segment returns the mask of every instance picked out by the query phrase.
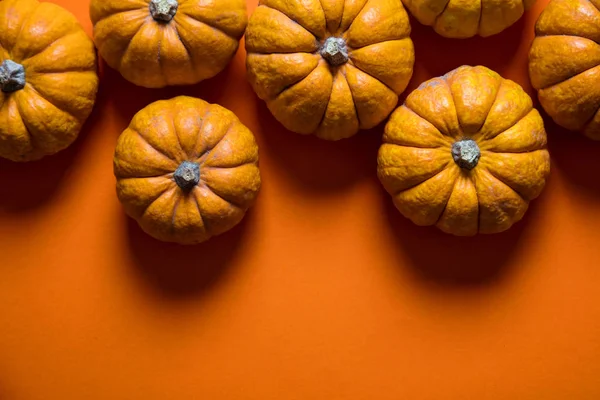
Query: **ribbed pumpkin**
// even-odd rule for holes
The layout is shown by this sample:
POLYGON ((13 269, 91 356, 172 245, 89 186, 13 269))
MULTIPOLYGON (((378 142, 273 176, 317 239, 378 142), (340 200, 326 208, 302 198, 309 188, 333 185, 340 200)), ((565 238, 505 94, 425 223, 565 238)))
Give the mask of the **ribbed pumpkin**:
POLYGON ((549 155, 546 149, 546 134, 541 116, 532 106, 532 100, 519 85, 484 67, 468 67, 464 66, 443 76, 426 82, 408 96, 406 103, 395 111, 387 125, 378 158, 378 173, 381 181, 401 213, 415 223, 422 226, 435 225, 443 231, 456 235, 467 236, 479 233, 497 233, 509 228, 523 217, 530 201, 538 196, 545 185, 550 166, 549 155))
POLYGON ((15 161, 27 161, 36 160, 64 149, 75 140, 94 106, 98 85, 95 50, 92 43, 74 16, 59 6, 49 3, 40 3, 36 0, 0 0, 0 156, 15 161))
POLYGON ((582 132, 591 139, 600 140, 600 0, 552 0, 539 18, 536 25, 536 37, 531 48, 529 69, 532 84, 537 91, 540 102, 548 114, 560 125, 568 129, 582 132))
POLYGON ((159 88, 171 85, 185 85, 194 84, 214 76, 223 70, 231 60, 236 51, 247 24, 247 14, 245 0, 91 0, 90 13, 94 28, 94 40, 101 56, 113 68, 119 71, 124 78, 137 85, 150 88, 159 88))
POLYGON ((407 14, 400 0, 261 0, 250 20, 246 35, 247 63, 249 81, 260 98, 266 101, 271 112, 287 129, 302 134, 314 134, 322 139, 335 140, 350 137, 362 129, 372 128, 384 120, 397 105, 398 95, 404 91, 412 75, 414 60, 414 47, 409 35, 411 30, 407 14))
POLYGON ((136 219, 143 230, 159 240, 184 244, 199 243, 230 229, 240 222, 258 194, 261 183, 258 165, 258 149, 253 135, 232 112, 218 105, 211 105, 202 100, 188 97, 178 97, 170 100, 155 102, 137 113, 129 126, 119 137, 114 159, 114 172, 116 176, 118 197, 128 215, 136 219))
POLYGON ((522 17, 523 13, 533 5, 536 0, 403 0, 406 6, 417 20, 426 26, 432 26, 437 33, 447 38, 469 38, 477 35, 487 37, 501 32, 512 25, 522 17))

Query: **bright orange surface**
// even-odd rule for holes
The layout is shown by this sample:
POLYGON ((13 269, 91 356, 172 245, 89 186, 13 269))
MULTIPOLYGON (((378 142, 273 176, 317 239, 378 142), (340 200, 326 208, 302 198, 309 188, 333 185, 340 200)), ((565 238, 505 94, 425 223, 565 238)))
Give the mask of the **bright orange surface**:
MULTIPOLYGON (((0 400, 190 399, 230 400, 455 400, 473 399, 600 400, 600 145, 547 124, 553 161, 552 177, 542 197, 534 202, 525 220, 504 234, 459 240, 430 228, 418 228, 398 214, 376 178, 376 153, 382 132, 380 128, 336 144, 286 132, 272 117, 245 81, 244 55, 241 49, 233 65, 218 77, 195 87, 154 91, 134 87, 103 66, 101 91, 96 109, 77 145, 57 156, 26 165, 0 161, 0 400), (136 111, 155 100, 180 94, 195 95, 232 109, 258 135, 264 184, 259 200, 242 225, 226 235, 194 248, 163 244, 150 239, 125 216, 115 196, 112 157, 116 139, 136 111)), ((462 41, 441 39, 430 30, 413 22, 417 64, 411 90, 424 80, 465 64, 483 64, 522 84, 531 95, 526 62, 535 20, 547 1, 542 1, 518 24, 495 38, 462 41)), ((86 0, 53 0, 76 14, 91 34, 86 0)))

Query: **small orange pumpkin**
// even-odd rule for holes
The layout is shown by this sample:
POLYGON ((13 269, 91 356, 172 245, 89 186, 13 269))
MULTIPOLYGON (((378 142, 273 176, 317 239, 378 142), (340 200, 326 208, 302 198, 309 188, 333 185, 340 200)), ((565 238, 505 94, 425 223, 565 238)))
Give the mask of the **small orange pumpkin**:
POLYGON ((32 161, 58 152, 69 146, 76 138, 94 106, 98 85, 95 49, 92 43, 74 16, 59 6, 49 3, 40 3, 36 0, 5 0, 0 2, 0 156, 15 161, 32 161))
POLYGON ((245 0, 91 0, 90 13, 94 28, 94 40, 101 56, 114 69, 118 70, 124 78, 137 85, 150 88, 159 88, 171 85, 190 85, 215 76, 227 66, 236 52, 247 24, 247 14, 245 0))
POLYGON ((322 139, 336 140, 353 136, 360 129, 373 128, 385 119, 397 105, 398 95, 404 91, 413 73, 414 49, 409 35, 411 30, 407 13, 399 0, 262 0, 250 20, 246 35, 247 63, 249 81, 260 98, 266 101, 271 112, 287 129, 302 134, 314 134, 322 139))
POLYGON ((435 225, 444 232, 464 236, 505 231, 522 218, 528 207, 529 202, 541 193, 549 173, 550 164, 543 121, 538 111, 532 108, 532 100, 519 85, 484 67, 471 67, 463 66, 442 77, 425 82, 408 96, 406 103, 395 111, 387 125, 378 157, 378 175, 385 188, 393 197, 394 203, 401 213, 419 226, 435 225))
POLYGON ((258 194, 261 183, 258 165, 258 149, 253 135, 232 112, 218 105, 209 104, 202 100, 189 97, 178 97, 170 100, 155 102, 137 113, 129 126, 119 137, 114 159, 114 172, 117 179, 117 194, 127 214, 138 221, 143 230, 159 240, 184 244, 199 243, 230 229, 240 222, 258 194))
POLYGON ((469 38, 477 35, 487 37, 501 32, 512 25, 522 17, 523 13, 533 5, 536 0, 403 0, 405 5, 419 22, 428 26, 432 26, 437 33, 447 38, 469 38))
POLYGON ((558 124, 568 129, 581 132, 593 139, 600 141, 600 0, 552 0, 539 17, 536 26, 536 37, 531 48, 529 69, 532 84, 537 91, 540 102, 548 114, 558 124))

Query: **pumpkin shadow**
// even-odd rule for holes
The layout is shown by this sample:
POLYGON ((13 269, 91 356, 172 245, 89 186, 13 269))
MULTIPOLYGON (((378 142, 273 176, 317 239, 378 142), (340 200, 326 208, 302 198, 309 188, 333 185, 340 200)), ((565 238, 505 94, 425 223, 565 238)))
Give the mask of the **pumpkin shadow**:
POLYGON ((302 135, 289 131, 274 118, 264 102, 260 101, 257 108, 258 118, 262 135, 261 140, 269 154, 269 160, 278 163, 282 171, 288 175, 288 180, 300 186, 305 191, 315 193, 324 193, 341 190, 361 180, 372 178, 376 172, 377 154, 383 132, 384 122, 374 129, 361 131, 353 137, 336 141, 329 141, 320 139, 313 135, 302 135))
POLYGON ((241 80, 245 85, 245 71, 238 71, 244 66, 237 59, 233 61, 220 73, 214 77, 194 85, 184 86, 173 86, 157 89, 151 89, 137 86, 123 78, 119 72, 109 67, 104 60, 100 58, 100 66, 104 76, 105 90, 111 93, 110 105, 119 119, 119 123, 123 130, 128 126, 135 114, 153 102, 160 100, 166 100, 180 96, 189 96, 199 98, 211 103, 221 104, 227 97, 225 87, 239 86, 241 80))
POLYGON ((405 94, 409 93, 420 85, 424 81, 433 77, 441 76, 463 65, 475 66, 480 65, 486 66, 504 76, 504 72, 511 68, 506 60, 513 60, 515 54, 523 44, 523 38, 527 33, 528 26, 526 22, 526 18, 522 18, 504 31, 496 35, 487 38, 483 38, 478 36, 466 39, 452 39, 443 37, 435 32, 433 28, 423 25, 411 16, 412 33, 411 37, 414 43, 416 56, 415 67, 415 74, 405 94), (460 54, 460 57, 450 56, 460 54))
POLYGON ((224 275, 231 272, 231 267, 250 221, 251 210, 241 223, 231 230, 206 242, 191 246, 186 246, 158 241, 144 232, 133 219, 125 216, 130 250, 133 257, 136 270, 142 278, 156 290, 167 298, 187 298, 209 290, 217 284, 224 275))
POLYGON ((186 246, 158 241, 147 234, 141 229, 135 220, 124 215, 129 243, 129 248, 133 257, 135 268, 139 275, 156 290, 164 296, 169 298, 180 299, 191 297, 206 292, 216 285, 224 275, 231 272, 232 265, 238 251, 241 247, 248 225, 252 223, 252 209, 241 222, 231 230, 223 234, 212 238, 208 241, 197 245, 186 246))
POLYGON ((101 117, 100 111, 104 95, 103 90, 100 89, 95 107, 83 127, 78 137, 72 145, 56 154, 45 157, 37 161, 18 163, 0 158, 0 180, 4 189, 0 193, 0 209, 10 213, 19 213, 38 208, 47 204, 51 201, 55 194, 59 192, 63 184, 68 177, 70 169, 74 164, 82 148, 86 148, 86 143, 93 128, 98 122, 101 117))
MULTIPOLYGON (((564 181, 571 186, 600 198, 600 179, 598 179, 598 171, 600 171, 600 142, 592 140, 577 132, 569 131, 559 126, 555 123, 544 113, 545 124, 548 135, 548 147, 551 155, 553 167, 558 169, 569 178, 564 181)), ((543 112, 540 106, 540 112, 543 112)))
POLYGON ((382 195, 391 231, 396 238, 404 260, 410 258, 410 272, 417 281, 427 284, 459 289, 493 285, 508 276, 513 255, 527 230, 528 221, 539 217, 536 211, 544 200, 544 196, 532 201, 524 218, 507 231, 498 234, 486 235, 481 234, 471 237, 459 237, 447 234, 434 227, 419 227, 403 216, 395 207, 389 195, 382 190, 382 195))

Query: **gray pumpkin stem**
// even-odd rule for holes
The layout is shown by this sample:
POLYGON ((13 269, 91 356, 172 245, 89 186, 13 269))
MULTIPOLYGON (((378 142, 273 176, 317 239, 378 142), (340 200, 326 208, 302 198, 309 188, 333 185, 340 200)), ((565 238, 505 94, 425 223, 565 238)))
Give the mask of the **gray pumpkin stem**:
POLYGON ((172 20, 176 14, 179 6, 178 0, 151 0, 149 6, 150 12, 152 16, 156 21, 163 22, 168 22, 172 20))
POLYGON ((470 139, 466 139, 457 142, 453 144, 452 149, 452 155, 454 160, 458 166, 464 169, 471 170, 477 166, 481 156, 481 152, 479 147, 475 141, 470 139))
POLYGON ((180 164, 173 176, 175 181, 180 188, 185 191, 189 191, 193 189, 199 183, 200 179, 200 169, 199 164, 193 162, 185 161, 180 164))
POLYGON ((25 74, 25 70, 23 66, 11 60, 5 60, 0 66, 0 90, 5 93, 11 93, 20 90, 24 88, 26 83, 25 74))
POLYGON ((335 66, 339 66, 347 62, 349 58, 347 45, 344 39, 334 37, 330 37, 325 40, 320 50, 320 54, 327 60, 330 65, 335 66))

